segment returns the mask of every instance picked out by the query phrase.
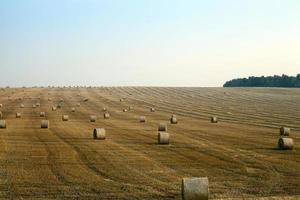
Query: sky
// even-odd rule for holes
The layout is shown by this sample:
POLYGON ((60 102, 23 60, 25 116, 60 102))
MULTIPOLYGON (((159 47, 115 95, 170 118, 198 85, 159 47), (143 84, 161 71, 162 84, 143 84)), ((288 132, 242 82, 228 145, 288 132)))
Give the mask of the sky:
POLYGON ((0 0, 0 67, 1 73, 0 86, 46 86, 50 85, 59 86, 79 85, 106 86, 186 86, 221 87, 226 80, 242 77, 280 74, 295 75, 300 72, 300 0, 158 0, 0 0))

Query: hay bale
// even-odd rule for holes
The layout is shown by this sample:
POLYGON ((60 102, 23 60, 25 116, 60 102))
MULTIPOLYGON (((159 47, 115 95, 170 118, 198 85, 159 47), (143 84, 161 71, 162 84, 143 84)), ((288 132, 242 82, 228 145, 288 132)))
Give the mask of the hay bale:
POLYGON ((86 102, 89 101, 89 100, 90 99, 86 98, 82 101, 86 102))
POLYGON ((170 139, 169 133, 165 132, 158 132, 158 144, 169 144, 169 137, 170 139))
POLYGON ((0 120, 3 116, 2 111, 0 111, 0 120))
POLYGON ((211 123, 217 123, 218 121, 217 117, 216 116, 212 116, 211 119, 211 123))
POLYGON ((17 112, 16 114, 16 118, 21 118, 21 113, 17 112))
POLYGON ((122 98, 121 97, 120 102, 123 102, 125 100, 122 98))
POLYGON ((20 108, 24 108, 25 107, 23 103, 22 105, 21 103, 20 108))
POLYGON ((108 110, 107 109, 105 106, 103 109, 104 112, 108 110))
POLYGON ((52 106, 52 111, 56 111, 57 108, 54 106, 52 106))
POLYGON ((290 128, 286 127, 281 127, 280 130, 280 136, 289 136, 291 131, 290 128))
POLYGON ((161 132, 166 132, 167 130, 167 125, 164 123, 159 123, 158 127, 158 131, 161 132))
POLYGON ((48 98, 48 101, 52 101, 52 99, 50 98, 48 98))
POLYGON ((41 128, 49 128, 50 126, 49 120, 41 120, 41 128))
POLYGON ((125 107, 125 109, 123 109, 123 112, 127 112, 128 111, 125 107))
POLYGON ((106 132, 104 128, 95 128, 93 132, 93 138, 95 139, 104 140, 106 137, 106 132))
POLYGON ((71 111, 74 112, 75 112, 75 108, 73 107, 71 111))
POLYGON ((208 178, 206 177, 194 177, 190 178, 183 178, 182 181, 181 191, 183 200, 208 200, 209 196, 209 185, 208 178))
POLYGON ((77 103, 77 107, 80 107, 82 105, 79 103, 77 103))
POLYGON ((69 120, 69 116, 67 115, 62 115, 62 121, 68 121, 69 120))
POLYGON ((140 121, 139 119, 140 123, 145 123, 146 121, 146 117, 144 116, 140 116, 140 121))
POLYGON ((104 119, 109 119, 110 118, 110 114, 106 112, 105 114, 104 112, 104 119))
POLYGON ((40 103, 36 103, 36 107, 40 107, 40 103))
POLYGON ((6 128, 6 121, 4 120, 0 120, 0 128, 6 128))
POLYGON ((151 107, 150 110, 150 112, 155 112, 155 108, 153 107, 151 107))
POLYGON ((0 104, 0 108, 4 107, 3 106, 3 104, 0 104))
POLYGON ((33 103, 32 108, 36 108, 36 105, 34 104, 33 103))
POLYGON ((173 124, 177 124, 178 122, 177 123, 177 119, 176 115, 172 115, 170 119, 170 123, 173 124))
POLYGON ((91 115, 90 118, 90 122, 96 122, 97 117, 95 115, 91 115))
POLYGON ((40 117, 45 117, 45 112, 40 112, 40 117))
POLYGON ((278 142, 278 148, 281 149, 293 149, 294 145, 293 139, 291 138, 287 138, 281 137, 278 142))

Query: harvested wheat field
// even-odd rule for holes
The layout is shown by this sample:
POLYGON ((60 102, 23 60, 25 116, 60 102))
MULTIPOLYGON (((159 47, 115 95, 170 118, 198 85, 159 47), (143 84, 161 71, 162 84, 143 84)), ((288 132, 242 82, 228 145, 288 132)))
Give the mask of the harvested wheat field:
POLYGON ((6 128, 0 130, 0 198, 6 199, 181 199, 181 180, 185 177, 209 177, 209 199, 300 199, 300 89, 190 88, 126 87, 98 87, 98 88, 7 88, 0 90, 0 99, 2 119, 6 121, 6 128), (277 145, 281 125, 291 128, 290 136, 294 141, 294 150, 278 150, 277 145), (157 145, 157 129, 160 122, 166 124, 170 138, 169 145, 157 145), (94 128, 105 128, 106 136, 105 140, 92 139, 94 128), (48 129, 41 128, 41 120, 48 120, 51 125, 48 129), (104 106, 110 114, 110 119, 103 119, 104 106), (170 124, 170 116, 176 114, 177 124, 170 124), (211 123, 211 116, 218 116, 218 123, 211 123), (98 117, 96 122, 90 123, 90 115, 98 117), (140 116, 145 116, 147 122, 139 123, 140 116), (69 115, 69 121, 62 121, 62 115, 69 115), (16 112, 22 112, 22 118, 16 119, 16 112), (40 112, 46 112, 45 117, 40 118, 40 112), (122 109, 132 107, 125 113, 122 109), (52 106, 59 108, 52 112, 52 106), (155 112, 150 112, 151 107, 155 108, 155 112), (72 107, 76 107, 76 112, 72 112, 72 107), (33 109, 32 105, 41 104, 33 109), (25 108, 20 108, 21 103, 25 108))

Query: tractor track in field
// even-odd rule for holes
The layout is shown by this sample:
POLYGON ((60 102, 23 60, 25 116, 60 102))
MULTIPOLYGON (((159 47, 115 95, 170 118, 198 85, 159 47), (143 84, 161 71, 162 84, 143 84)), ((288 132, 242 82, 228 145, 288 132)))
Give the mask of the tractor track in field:
MULTIPOLYGON (((125 186, 136 187, 137 189, 141 189, 141 188, 140 186, 135 185, 135 182, 129 183, 130 181, 126 183, 125 180, 121 180, 118 176, 114 177, 113 173, 108 174, 100 170, 96 167, 94 162, 90 161, 90 159, 85 155, 81 149, 84 147, 92 150, 94 149, 90 146, 86 146, 82 144, 80 149, 77 145, 72 142, 69 142, 77 139, 71 136, 72 129, 70 128, 61 128, 57 129, 51 128, 52 131, 56 136, 69 145, 77 152, 80 159, 88 168, 96 174, 103 177, 108 180, 115 182, 119 184, 123 184, 125 188, 125 186), (67 136, 69 138, 67 139, 61 135, 67 136)), ((136 175, 138 173, 140 178, 145 176, 145 179, 151 180, 155 182, 160 181, 149 176, 146 176, 146 174, 139 174, 141 172, 135 171, 136 175)), ((98 157, 96 158, 106 163, 106 165, 112 162, 103 156, 101 156, 101 153, 97 153, 98 157)), ((118 149, 124 148, 118 144, 111 141, 110 140, 109 144, 118 149)), ((148 189, 146 188, 147 190, 153 191, 158 190, 159 193, 160 188, 156 188, 156 189, 152 186, 147 185, 148 189)), ((126 165, 123 165, 124 171, 130 170, 129 171, 135 170, 128 168, 126 165)), ((67 113, 70 111, 65 111, 63 112, 72 115, 75 113, 67 113)), ((81 113, 83 112, 81 111, 76 111, 77 115, 81 113)), ((159 185, 165 184, 167 187, 167 184, 162 182, 161 181, 159 185)), ((133 150, 129 149, 125 149, 125 152, 130 150, 131 151, 133 150)), ((109 155, 109 151, 105 153, 109 155)), ((142 158, 146 159, 150 158, 144 157, 142 158)), ((70 105, 66 106, 70 108, 70 105)), ((86 124, 90 124, 87 121, 86 124)), ((72 122, 66 122, 69 123, 74 123, 72 122)), ((75 123, 74 126, 70 126, 75 127, 75 123)), ((135 153, 139 155, 137 152, 135 153)), ((109 157, 111 156, 107 156, 105 157, 109 157)), ((117 172, 114 174, 118 174, 117 172)), ((144 190, 146 189, 142 188, 144 190)), ((83 110, 86 111, 88 110, 83 110)))
MULTIPOLYGON (((101 162, 105 163, 106 167, 108 166, 112 166, 112 167, 117 164, 112 164, 112 161, 108 160, 106 157, 111 157, 111 159, 113 155, 109 156, 109 152, 110 151, 106 152, 107 156, 101 156, 101 152, 97 152, 90 146, 88 146, 83 144, 82 143, 80 148, 75 144, 69 141, 77 138, 72 138, 72 137, 69 133, 73 130, 65 131, 67 130, 61 131, 61 129, 57 129, 53 130, 52 128, 51 132, 61 140, 75 150, 78 156, 78 160, 80 160, 84 166, 97 176, 101 177, 107 181, 113 182, 115 184, 121 185, 122 190, 127 191, 129 191, 133 189, 138 190, 146 190, 154 192, 155 190, 159 189, 149 185, 145 186, 140 186, 134 182, 130 181, 124 182, 126 181, 119 178, 117 170, 115 173, 107 173, 99 169, 100 168, 95 165, 96 164, 94 159, 89 158, 82 150, 83 149, 89 149, 90 152, 94 150, 94 154, 97 154, 97 160, 101 160, 101 162), (60 135, 63 134, 64 136, 68 136, 68 139, 64 139, 66 138, 60 135)), ((133 169, 128 168, 123 161, 122 167, 124 171, 128 170, 132 172, 133 169)), ((157 190, 156 195, 158 197, 166 197, 162 194, 158 194, 161 192, 157 190)), ((159 181, 148 176, 144 178, 149 180, 153 179, 154 182, 159 181)), ((145 175, 146 174, 139 174, 140 177, 144 177, 145 175)), ((114 148, 119 148, 120 146, 113 145, 114 148)), ((133 171, 138 174, 139 172, 137 171, 133 171)), ((109 145, 110 145, 114 144, 110 142, 109 145)), ((162 183, 158 184, 161 185, 162 183)))

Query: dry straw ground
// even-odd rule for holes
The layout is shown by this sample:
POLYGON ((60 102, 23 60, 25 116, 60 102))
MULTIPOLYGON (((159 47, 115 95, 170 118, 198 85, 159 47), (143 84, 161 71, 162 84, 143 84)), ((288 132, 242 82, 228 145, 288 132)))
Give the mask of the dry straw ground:
POLYGON ((3 106, 1 110, 7 123, 7 129, 0 129, 0 198, 5 199, 131 199, 180 199, 181 181, 182 177, 209 177, 210 199, 273 199, 300 199, 300 89, 240 89, 208 88, 162 88, 140 87, 117 87, 115 88, 53 88, 7 89, 0 91, 0 102, 3 106), (279 129, 282 125, 292 128, 291 135, 295 143, 295 150, 281 151, 276 148, 279 135, 279 129), (167 123, 170 136, 170 145, 157 145, 157 126, 159 122, 167 123), (106 129, 106 140, 93 140, 93 130, 97 127, 106 129), (45 119, 50 120, 50 129, 40 129, 40 111, 46 111, 45 119), (110 119, 103 120, 103 110, 104 106, 111 115, 110 119), (177 115, 178 124, 170 124, 170 117, 173 113, 177 115), (219 123, 210 123, 210 116, 218 116, 219 123), (69 114, 70 120, 66 122, 61 121, 62 114, 69 114), (57 106, 62 98, 61 108, 54 111, 50 110, 53 105, 57 106), (97 121, 90 124, 90 115, 97 114, 97 121), (22 119, 15 119, 15 112, 22 112, 22 119), (146 116, 146 123, 139 123, 140 116, 146 116), (123 112, 123 107, 134 107, 129 112, 123 112), (78 103, 82 104, 73 113, 71 108, 75 107, 78 103), (31 108, 37 102, 41 103, 41 107, 31 108), (150 107, 155 107, 155 112, 150 112, 150 107), (24 104, 25 108, 20 109, 20 104, 24 104))

